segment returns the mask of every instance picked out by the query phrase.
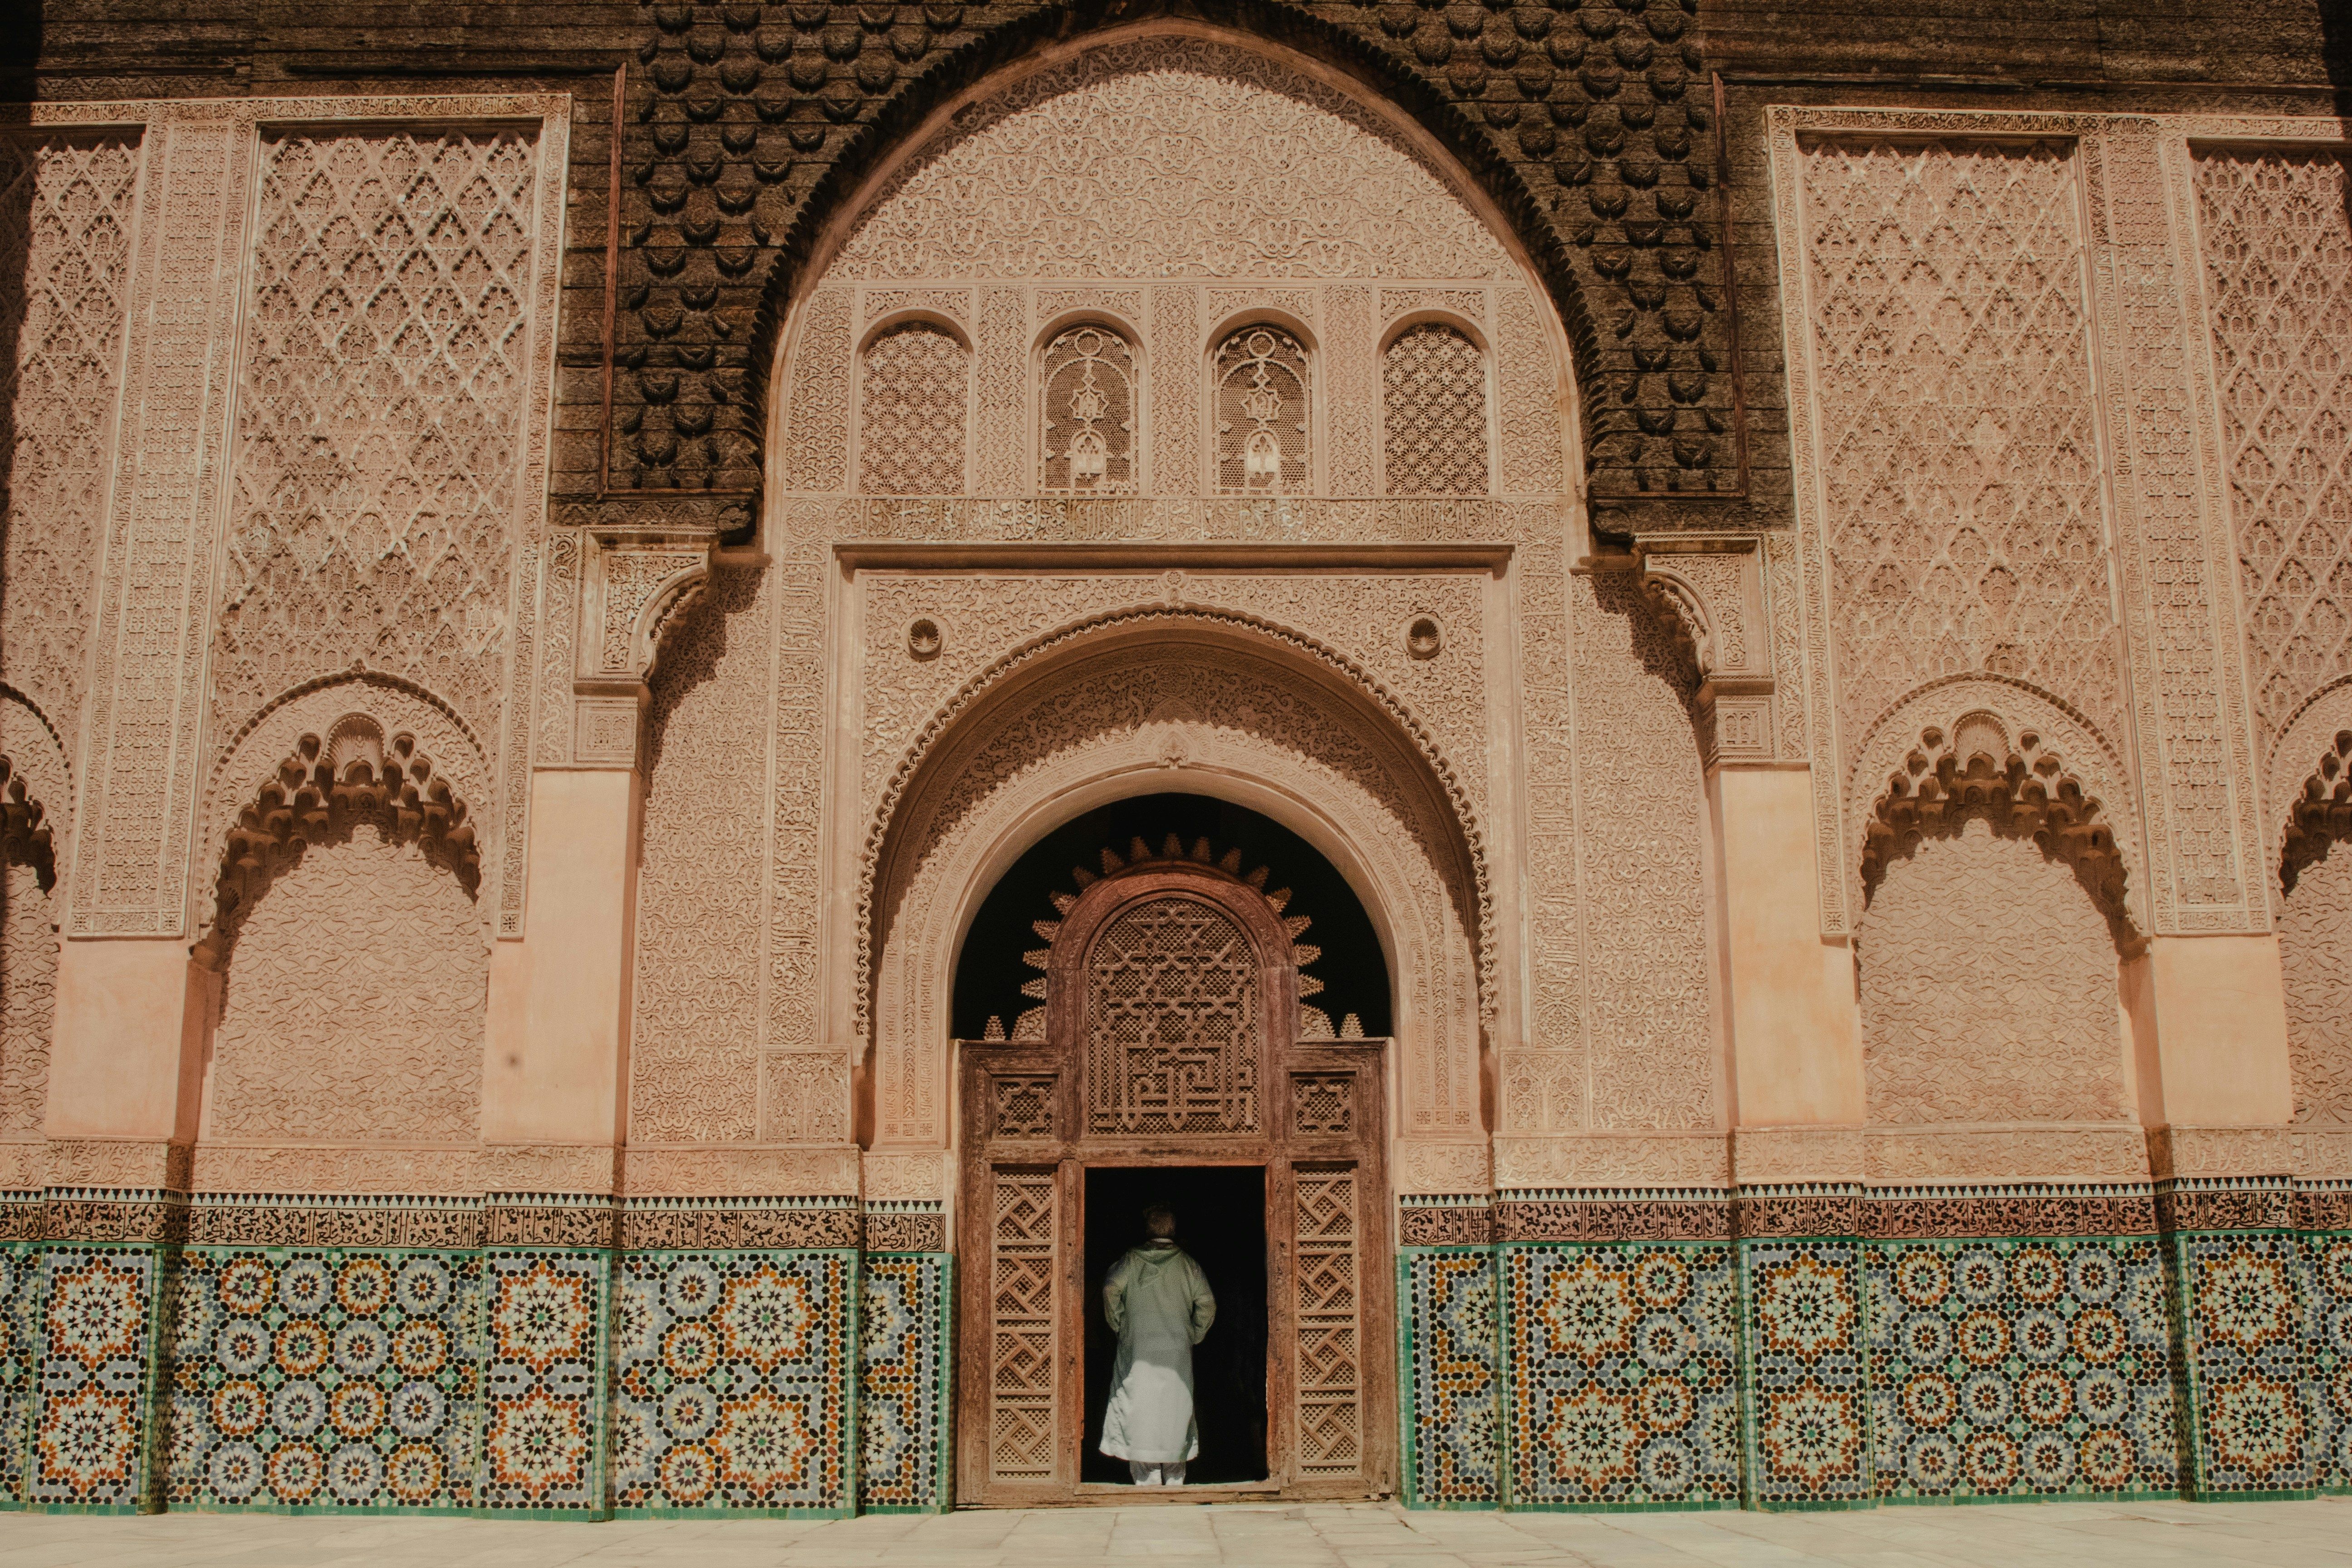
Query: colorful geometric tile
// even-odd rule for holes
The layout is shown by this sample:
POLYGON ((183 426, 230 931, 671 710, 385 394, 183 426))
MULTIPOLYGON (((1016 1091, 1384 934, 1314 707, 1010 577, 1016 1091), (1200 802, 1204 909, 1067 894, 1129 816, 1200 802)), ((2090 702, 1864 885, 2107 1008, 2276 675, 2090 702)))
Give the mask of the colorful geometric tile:
POLYGON ((0 1244, 0 1509, 21 1507, 25 1500, 25 1471, 37 1354, 34 1324, 37 1292, 38 1250, 34 1243, 0 1244))
POLYGON ((949 1456, 949 1314, 952 1258, 940 1253, 865 1256, 860 1284, 858 1424, 862 1447, 857 1492, 860 1510, 878 1512, 940 1510, 951 1506, 947 1489, 949 1456))
POLYGON ((175 1282, 167 1468, 167 1500, 209 1508, 281 1511, 448 1512, 473 1503, 479 1415, 478 1309, 482 1268, 475 1254, 407 1250, 190 1248, 182 1255, 175 1282))
POLYGON ((2313 1466, 2312 1485, 2331 1491, 2352 1489, 2352 1232, 2310 1233, 2304 1237, 2306 1262, 2303 1338, 2310 1352, 2308 1376, 2313 1394, 2307 1402, 2314 1426, 2307 1445, 2313 1466))
POLYGON ((2200 1498, 2276 1496, 2307 1491, 2314 1482, 2309 1446, 2316 1426, 2318 1388, 2300 1327, 2296 1285, 2303 1264, 2298 1238, 2283 1232, 2179 1235, 2173 1238, 2182 1348, 2190 1419, 2191 1491, 2200 1498))
POLYGON ((760 1513, 831 1516, 851 1512, 851 1329, 858 1281, 855 1251, 631 1252, 621 1259, 614 1304, 614 1507, 631 1515, 760 1513))
POLYGON ((1759 1507, 1852 1507, 1872 1497, 1860 1248, 1851 1242, 1806 1240, 1740 1243, 1744 1316, 1748 1342, 1745 1420, 1748 1501, 1759 1507))
POLYGON ((2178 1453, 2165 1270, 2154 1238, 2022 1240, 1872 1244, 1864 1252, 1875 1489, 1883 1500, 1980 1500, 2177 1493, 2178 1453))
POLYGON ((1507 1247, 1503 1254, 1509 1417, 1506 1425, 1510 1507, 1688 1508, 1737 1505, 1739 1500, 1738 1298, 1732 1253, 1727 1244, 1507 1247))
POLYGON ((609 1254, 598 1250, 517 1250, 488 1252, 483 1258, 484 1416, 478 1497, 483 1509, 495 1512, 598 1511, 604 1501, 602 1348, 609 1254))
POLYGON ((1409 1393, 1403 1417, 1407 1503, 1425 1507, 1496 1506, 1500 1500, 1499 1351, 1495 1306, 1495 1265, 1491 1250, 1482 1249, 1406 1249, 1399 1259, 1407 1310, 1401 1326, 1401 1357, 1409 1393))
POLYGON ((53 1247, 41 1253, 37 1289, 40 1311, 34 1326, 37 1362, 27 1459, 27 1501, 48 1508, 131 1512, 146 1501, 151 1485, 159 1252, 147 1247, 53 1247))

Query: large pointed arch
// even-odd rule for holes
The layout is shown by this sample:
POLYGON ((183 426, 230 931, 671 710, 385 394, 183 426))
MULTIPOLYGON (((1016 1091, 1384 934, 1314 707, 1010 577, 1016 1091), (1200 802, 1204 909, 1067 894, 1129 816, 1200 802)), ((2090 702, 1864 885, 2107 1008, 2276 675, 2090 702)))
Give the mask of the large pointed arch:
POLYGON ((1481 1000, 1493 968, 1483 835, 1441 753, 1402 704, 1349 661, 1309 639, 1234 612, 1161 605, 1103 615, 1038 638, 998 661, 945 704, 902 763, 861 854, 859 990, 871 1051, 867 1081, 877 1147, 937 1148, 945 1141, 953 963, 972 916, 996 879, 1033 844, 1064 821, 1113 799, 1173 790, 1225 799, 1280 822, 1332 861, 1370 914, 1393 977, 1399 1131, 1409 1138, 1480 1137, 1481 1000))

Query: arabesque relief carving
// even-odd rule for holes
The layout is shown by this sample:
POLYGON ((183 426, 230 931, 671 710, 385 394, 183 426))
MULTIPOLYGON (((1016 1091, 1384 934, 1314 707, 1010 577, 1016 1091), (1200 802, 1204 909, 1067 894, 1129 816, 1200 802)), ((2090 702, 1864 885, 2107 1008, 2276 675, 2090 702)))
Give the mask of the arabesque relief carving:
POLYGON ((37 1133, 44 1116, 55 993, 58 935, 52 897, 57 880, 55 847, 46 808, 10 754, 0 753, 0 1138, 37 1133))
POLYGON ((2286 1005, 2295 1122, 2306 1129, 2352 1132, 2352 728, 2338 731, 2308 774, 2287 818, 2282 860, 2277 922, 2286 1005))
POLYGON ((1360 697, 1347 697, 1298 652, 1235 621, 1170 611, 1103 624, 1061 638, 1051 662, 1032 661, 1001 695, 984 689, 922 758, 893 817, 879 865, 874 904, 877 952, 874 1016, 877 1142, 917 1147, 942 1138, 946 1009, 956 908, 971 894, 978 857, 1015 824, 1044 820, 1076 780, 1136 774, 1134 788, 1223 791, 1222 779, 1251 780, 1315 815, 1319 840, 1362 859, 1398 952, 1398 1022, 1406 1137, 1475 1134, 1479 989, 1475 943, 1479 910, 1463 826, 1403 731, 1360 697))
MULTIPOLYGON (((387 736, 376 720, 355 712, 301 742, 241 813, 228 835, 220 883, 220 918, 198 954, 221 972, 218 1013, 202 1134, 205 1144, 285 1146, 386 1142, 470 1146, 477 1133, 488 965, 488 933, 473 895, 480 874, 468 809, 405 733, 387 736)), ((294 1163, 295 1190, 308 1190, 321 1172, 283 1153, 274 1160, 199 1149, 207 1185, 247 1169, 228 1190, 245 1190, 269 1165, 294 1163)), ((446 1181, 420 1174, 424 1190, 438 1190, 446 1181)))

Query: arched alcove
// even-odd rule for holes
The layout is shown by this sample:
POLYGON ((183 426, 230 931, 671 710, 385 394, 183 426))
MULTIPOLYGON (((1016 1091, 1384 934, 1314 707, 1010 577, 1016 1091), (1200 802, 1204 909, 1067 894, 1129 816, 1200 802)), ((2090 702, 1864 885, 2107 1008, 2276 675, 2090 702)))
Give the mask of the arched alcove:
POLYGON ((1213 860, 1234 855, 1244 868, 1265 869, 1267 888, 1288 889, 1287 912, 1312 920, 1311 939, 1320 956, 1307 968, 1319 984, 1310 1001, 1340 1030, 1351 1017, 1360 1035, 1383 1038, 1390 1033, 1392 1011, 1388 970, 1372 921, 1344 877, 1304 838, 1266 816, 1212 796, 1163 793, 1124 797, 1079 815, 1041 838, 1007 868, 982 901, 958 955, 951 1029, 959 1039, 982 1038, 994 1022, 1013 1032, 1022 1015, 1039 1004, 1023 990, 1041 973, 1026 958, 1041 946, 1034 922, 1054 918, 1056 894, 1066 896, 1079 885, 1073 872, 1099 876, 1103 850, 1131 860, 1136 845, 1163 856, 1171 834, 1184 857, 1207 845, 1213 860))

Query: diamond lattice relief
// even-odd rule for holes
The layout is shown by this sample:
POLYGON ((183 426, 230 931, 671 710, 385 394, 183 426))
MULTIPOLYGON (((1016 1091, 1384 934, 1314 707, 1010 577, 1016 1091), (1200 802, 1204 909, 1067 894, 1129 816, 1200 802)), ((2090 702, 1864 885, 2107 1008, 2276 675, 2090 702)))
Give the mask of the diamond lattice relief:
POLYGON ((1485 494, 1488 487, 1487 422, 1485 366, 1482 354, 1464 333, 1444 325, 1427 323, 1408 328, 1391 342, 1383 358, 1383 405, 1386 490, 1391 494, 1485 494))
POLYGON ((2226 150, 2199 155, 2196 180, 2223 432, 2259 720, 2273 739, 2305 695, 2352 668, 2352 225, 2345 160, 2336 153, 2226 150))
MULTIPOLYGON (((0 557, 0 678, 34 697, 62 733, 73 735, 79 707, 91 578, 99 556, 108 451, 124 321, 131 210, 137 177, 136 142, 119 137, 58 138, 31 143, 0 138, 0 278, 23 281, 16 298, 0 301, 0 344, 13 340, 14 353, 0 360, 0 407, 10 411, 5 464, 5 552, 0 557)), ((52 800, 47 807, 62 814, 68 803, 52 800)))
POLYGON ((1819 391, 1824 518, 1832 559, 1841 712, 1852 738, 1919 682, 1978 669, 2028 679, 2077 704, 2114 734, 2119 682, 2101 507, 2100 461, 2088 366, 2077 174, 2066 150, 2042 145, 1844 143, 1823 139, 1803 147, 1808 301, 1819 391))
POLYGON ((264 139, 237 411, 233 527, 215 668, 215 710, 226 734, 262 701, 299 681, 359 659, 439 692, 484 733, 496 717, 523 438, 537 151, 531 132, 392 131, 325 137, 288 131, 264 139))
POLYGON ((963 344, 940 328, 917 323, 885 332, 866 351, 863 371, 859 479, 866 492, 887 494, 961 494, 964 487, 970 355, 963 344))

